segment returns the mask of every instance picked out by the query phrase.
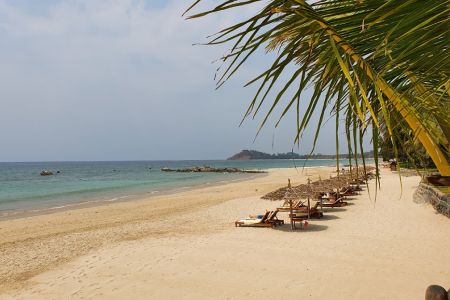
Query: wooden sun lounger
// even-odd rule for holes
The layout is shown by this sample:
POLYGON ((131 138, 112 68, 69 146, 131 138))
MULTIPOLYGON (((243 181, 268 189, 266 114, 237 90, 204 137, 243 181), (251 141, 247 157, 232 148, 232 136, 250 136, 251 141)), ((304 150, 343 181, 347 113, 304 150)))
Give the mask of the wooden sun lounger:
MULTIPOLYGON (((317 202, 314 206, 310 208, 310 217, 313 218, 319 218, 319 219, 323 217, 323 213, 319 210, 319 202, 317 202)), ((299 205, 294 207, 292 207, 293 214, 294 213, 301 214, 305 213, 307 217, 308 211, 308 210, 307 206, 303 205, 299 205)), ((282 212, 289 212, 291 211, 290 207, 286 207, 285 206, 277 208, 277 211, 282 212)), ((298 203, 302 204, 302 200, 298 203)))
POLYGON ((278 212, 276 211, 267 211, 261 219, 247 219, 235 221, 235 227, 271 227, 273 228, 279 225, 280 225, 284 224, 284 220, 279 220, 276 216, 278 212))
MULTIPOLYGON (((289 203, 288 201, 285 201, 282 206, 277 208, 278 211, 289 211, 290 208, 289 203)), ((304 202, 300 199, 298 200, 293 202, 292 206, 293 208, 297 207, 301 207, 303 203, 304 202)))
POLYGON ((284 220, 281 220, 277 218, 277 215, 278 211, 273 211, 273 214, 270 216, 269 214, 268 222, 274 223, 276 227, 277 226, 282 225, 284 224, 284 220))
POLYGON ((356 195, 359 193, 351 188, 345 188, 347 189, 343 189, 338 193, 342 196, 351 196, 356 195))
MULTIPOLYGON (((303 202, 304 201, 299 200, 297 201, 295 201, 292 206, 292 209, 295 209, 299 208, 304 207, 303 202)), ((282 206, 277 208, 276 210, 282 212, 289 212, 290 210, 290 206, 288 205, 284 205, 282 206)))
MULTIPOLYGON (((310 209, 309 214, 310 218, 317 218, 319 219, 323 217, 323 212, 320 210, 319 209, 320 202, 316 202, 316 204, 312 207, 310 209)), ((308 210, 306 206, 299 208, 292 211, 297 214, 304 213, 305 213, 307 217, 308 213, 308 210)))
POLYGON ((327 202, 322 202, 321 206, 324 207, 332 207, 330 208, 338 207, 342 207, 347 205, 348 203, 344 201, 340 198, 336 200, 332 200, 327 202))
POLYGON ((261 219, 247 219, 235 221, 235 227, 270 227, 267 225, 271 225, 268 223, 266 223, 266 221, 268 217, 271 212, 267 210, 261 219))
POLYGON ((361 185, 363 185, 366 183, 364 182, 351 182, 350 184, 353 190, 358 192, 361 191, 362 191, 362 189, 361 185))

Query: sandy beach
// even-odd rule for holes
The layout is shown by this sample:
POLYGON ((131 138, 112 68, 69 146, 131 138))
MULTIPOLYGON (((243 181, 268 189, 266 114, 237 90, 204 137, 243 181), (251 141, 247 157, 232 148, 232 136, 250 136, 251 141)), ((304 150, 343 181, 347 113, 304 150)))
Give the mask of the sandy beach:
MULTIPOLYGON (((291 231, 289 224, 275 228, 234 228, 234 220, 280 206, 281 201, 260 200, 261 196, 286 184, 289 177, 294 185, 329 176, 334 168, 313 168, 309 169, 270 169, 269 175, 245 181, 203 188, 152 198, 65 211, 0 222, 0 299, 239 299, 277 297, 288 297, 316 299, 422 299, 427 286, 434 283, 450 288, 450 219, 436 213, 430 205, 413 203, 413 194, 420 181, 419 176, 403 177, 401 189, 398 175, 384 169, 381 174, 382 184, 375 201, 375 181, 369 183, 370 197, 366 190, 360 195, 350 198, 348 207, 327 209, 323 219, 311 221, 305 230, 291 231)), ((280 218, 287 220, 287 214, 281 214, 280 218)))

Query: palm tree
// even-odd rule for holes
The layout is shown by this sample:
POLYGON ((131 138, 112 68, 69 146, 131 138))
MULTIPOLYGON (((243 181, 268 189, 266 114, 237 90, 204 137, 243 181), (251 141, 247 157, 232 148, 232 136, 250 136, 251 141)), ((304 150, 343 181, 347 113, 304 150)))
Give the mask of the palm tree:
MULTIPOLYGON (((450 1, 432 0, 407 0, 403 1, 383 0, 328 0, 316 1, 288 0, 227 0, 212 9, 191 15, 188 18, 198 18, 209 14, 250 5, 255 6, 255 14, 249 18, 222 30, 207 41, 209 45, 233 43, 230 53, 223 57, 225 68, 218 78, 217 85, 221 86, 259 49, 263 48, 267 51, 277 51, 275 58, 268 69, 246 84, 259 83, 259 88, 244 117, 255 116, 262 110, 264 104, 269 105, 261 123, 261 129, 278 105, 283 107, 279 120, 292 108, 297 111, 297 143, 308 124, 314 111, 321 111, 316 133, 317 138, 326 111, 330 106, 336 119, 337 133, 341 118, 345 120, 347 143, 356 155, 358 150, 363 153, 361 139, 371 127, 375 157, 377 158, 379 129, 383 127, 394 142, 396 138, 392 131, 394 116, 400 115, 405 124, 423 146, 443 176, 450 176, 449 148, 450 134, 450 1), (314 92, 306 103, 302 94, 307 86, 312 86, 314 92), (268 104, 269 95, 275 93, 268 104)), ((192 10, 201 0, 197 0, 187 11, 192 10)), ((336 151, 340 140, 336 133, 336 151)))
POLYGON ((432 161, 422 145, 414 138, 414 134, 407 125, 400 115, 391 118, 391 119, 395 125, 392 129, 395 139, 395 145, 393 145, 384 123, 380 129, 380 135, 379 139, 380 143, 380 153, 384 161, 386 161, 393 158, 394 146, 396 149, 396 156, 399 162, 405 163, 406 165, 417 169, 432 168, 434 165, 432 161))

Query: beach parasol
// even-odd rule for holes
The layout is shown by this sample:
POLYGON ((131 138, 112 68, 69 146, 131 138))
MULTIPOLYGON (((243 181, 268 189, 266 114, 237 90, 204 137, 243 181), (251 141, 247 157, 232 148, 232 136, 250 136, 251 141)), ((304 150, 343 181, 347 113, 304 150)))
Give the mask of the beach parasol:
POLYGON ((312 196, 313 198, 316 193, 311 184, 311 181, 308 177, 308 184, 301 184, 297 186, 293 187, 291 187, 290 182, 289 180, 288 186, 286 189, 283 199, 289 204, 290 210, 291 228, 294 229, 293 215, 293 201, 296 199, 307 199, 308 207, 308 219, 310 219, 310 199, 312 196))

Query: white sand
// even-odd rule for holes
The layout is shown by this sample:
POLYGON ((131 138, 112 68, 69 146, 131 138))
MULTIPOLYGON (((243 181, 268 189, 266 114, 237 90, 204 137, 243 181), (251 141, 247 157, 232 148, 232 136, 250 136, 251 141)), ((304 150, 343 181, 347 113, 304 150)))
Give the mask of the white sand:
MULTIPOLYGON (((234 219, 276 207, 279 203, 259 199, 260 195, 279 186, 290 176, 294 184, 305 181, 306 177, 291 169, 273 170, 269 176, 249 181, 188 192, 165 197, 171 201, 171 206, 165 208, 163 199, 120 204, 11 221, 0 222, 2 243, 0 249, 4 255, 2 263, 14 279, 4 286, 3 299, 237 299, 277 297, 282 298, 289 297, 315 299, 422 299, 427 286, 434 283, 450 288, 450 219, 435 213, 431 206, 412 203, 412 195, 419 182, 420 177, 404 177, 401 200, 398 176, 387 171, 382 172, 382 190, 378 192, 377 202, 370 200, 366 192, 350 201, 351 205, 344 208, 328 209, 323 220, 311 220, 310 226, 304 230, 291 231, 289 224, 278 229, 262 228, 234 228, 234 219), (17 268, 23 268, 22 264, 40 262, 36 267, 15 272, 11 260, 15 261, 17 268), (14 249, 27 257, 20 259, 13 255, 14 249), (96 210, 104 218, 91 219, 96 210), (53 256, 61 256, 61 261, 49 259, 53 256), (151 216, 151 207, 159 214, 151 216), (95 240, 99 242, 85 246, 95 240), (64 228, 54 228, 56 224, 64 228), (131 240, 126 240, 128 233, 131 240)), ((308 170, 314 177, 331 169, 308 170)), ((370 187, 374 196, 374 181, 370 187)))

